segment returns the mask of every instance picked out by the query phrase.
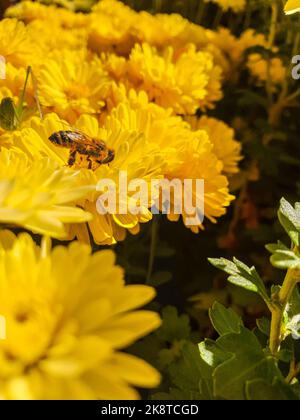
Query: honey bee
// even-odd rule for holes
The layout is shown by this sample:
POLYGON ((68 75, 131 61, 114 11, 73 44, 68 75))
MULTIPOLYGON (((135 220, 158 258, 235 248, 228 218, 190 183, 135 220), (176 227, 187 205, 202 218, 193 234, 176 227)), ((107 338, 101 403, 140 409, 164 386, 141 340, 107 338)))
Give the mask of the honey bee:
POLYGON ((68 130, 66 131, 59 131, 52 134, 48 139, 55 145, 69 149, 70 151, 68 162, 68 166, 74 166, 78 158, 79 158, 81 165, 84 160, 87 164, 88 169, 97 169, 101 165, 108 164, 114 160, 115 155, 114 150, 108 148, 104 141, 89 137, 89 136, 79 131, 74 131, 68 130))

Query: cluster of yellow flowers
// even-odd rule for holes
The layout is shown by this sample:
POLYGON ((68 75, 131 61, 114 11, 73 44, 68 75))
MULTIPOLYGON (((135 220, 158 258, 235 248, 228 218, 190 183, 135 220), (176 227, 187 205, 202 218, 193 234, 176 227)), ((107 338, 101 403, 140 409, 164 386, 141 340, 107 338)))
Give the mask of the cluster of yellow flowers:
MULTIPOLYGON (((145 12, 138 13, 114 0, 104 0, 95 5, 91 14, 81 14, 32 2, 24 1, 8 10, 6 19, 0 22, 0 53, 7 60, 6 79, 0 82, 0 98, 11 97, 16 101, 24 84, 27 65, 31 66, 38 83, 38 95, 45 116, 42 120, 29 112, 17 131, 3 133, 1 143, 34 161, 47 158, 62 169, 68 160, 68 150, 56 147, 48 139, 51 134, 72 125, 93 138, 101 138, 116 154, 110 166, 104 165, 90 171, 84 161, 63 170, 78 173, 71 177, 78 189, 77 197, 73 195, 68 214, 60 215, 60 202, 53 197, 51 204, 58 207, 53 217, 58 228, 49 227, 48 234, 62 239, 61 223, 65 222, 65 238, 89 239, 86 220, 96 244, 112 244, 125 238, 126 231, 138 233, 140 224, 148 221, 153 217, 146 207, 142 215, 99 215, 96 210, 97 193, 92 189, 102 177, 116 179, 120 170, 128 171, 128 180, 141 178, 149 182, 154 178, 204 179, 206 184, 204 208, 206 217, 212 221, 223 214, 233 198, 229 193, 227 175, 238 172, 238 163, 241 158, 240 144, 234 139, 234 133, 223 137, 222 130, 214 130, 215 135, 209 135, 209 126, 216 123, 208 118, 204 127, 194 125, 193 130, 187 119, 199 110, 203 112, 213 107, 222 97, 222 57, 226 55, 217 44, 209 31, 190 23, 178 15, 151 15, 145 12), (76 221, 75 205, 84 209, 76 221)), ((26 95, 27 106, 34 108, 35 91, 33 83, 29 83, 26 95)), ((46 229, 31 223, 33 231, 47 233, 46 229)), ((9 221, 28 227, 18 218, 9 221)), ((190 227, 197 232, 201 226, 190 227)), ((44 201, 42 205, 52 213, 44 201)))
MULTIPOLYGON (((203 179, 205 184, 204 201, 204 216, 212 222, 226 213, 226 208, 234 198, 229 191, 229 177, 239 172, 241 146, 231 128, 223 122, 205 115, 222 97, 222 82, 234 80, 244 59, 245 50, 256 45, 265 45, 265 38, 248 30, 238 39, 226 29, 212 31, 191 23, 178 15, 152 15, 146 12, 136 12, 117 0, 101 0, 88 15, 29 1, 23 1, 7 10, 7 17, 0 22, 0 54, 6 60, 6 80, 0 80, 0 100, 10 97, 17 105, 26 79, 28 66, 32 68, 34 78, 29 78, 25 95, 25 110, 14 131, 0 130, 0 222, 3 228, 14 225, 48 237, 67 240, 78 239, 68 247, 57 247, 52 250, 46 238, 38 247, 26 233, 18 237, 6 230, 0 231, 0 315, 5 316, 8 335, 6 340, 0 341, 0 398, 136 398, 137 394, 131 386, 152 387, 159 383, 159 374, 145 362, 118 351, 159 326, 160 320, 154 312, 134 310, 153 299, 154 290, 146 286, 125 286, 121 269, 115 265, 113 252, 104 251, 91 255, 90 234, 96 244, 110 245, 124 239, 127 232, 138 234, 141 224, 151 220, 150 201, 140 214, 122 214, 102 215, 97 212, 96 203, 99 194, 95 187, 100 180, 109 178, 118 182, 119 171, 127 171, 128 180, 143 179, 150 186, 151 179, 203 179), (70 127, 104 142, 114 153, 114 159, 109 165, 89 166, 86 159, 81 159, 68 166, 69 150, 55 145, 48 139, 52 134, 70 127), (44 117, 38 116, 36 102, 38 98, 44 117)), ((262 82, 267 71, 261 57, 250 56, 248 66, 254 76, 262 82)), ((0 122, 9 117, 3 106, 0 115, 0 122)), ((196 233, 203 228, 202 224, 188 227, 196 233)), ((244 1, 236 1, 236 11, 244 6, 244 1)), ((168 214, 170 220, 177 221, 180 215, 168 214)), ((217 1, 226 9, 229 2, 217 1)), ((279 81, 277 72, 274 76, 274 85, 279 81)))

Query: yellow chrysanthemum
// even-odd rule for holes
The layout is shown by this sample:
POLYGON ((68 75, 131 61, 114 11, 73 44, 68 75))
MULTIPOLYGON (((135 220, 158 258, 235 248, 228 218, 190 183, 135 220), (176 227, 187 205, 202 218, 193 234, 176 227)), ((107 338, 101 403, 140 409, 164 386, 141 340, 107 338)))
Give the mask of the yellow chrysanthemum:
POLYGON ((265 82, 270 76, 270 81, 275 85, 279 85, 283 83, 285 79, 286 75, 286 69, 281 59, 278 57, 271 58, 270 63, 259 54, 250 54, 248 58, 247 66, 252 76, 260 82, 265 82))
POLYGON ((231 9, 236 12, 240 12, 244 10, 246 5, 246 0, 204 0, 207 2, 211 1, 217 4, 225 11, 231 9))
POLYGON ((260 33, 256 33, 255 30, 251 29, 246 29, 248 30, 244 31, 238 41, 237 51, 239 51, 241 55, 242 53, 243 55, 244 51, 252 47, 259 46, 261 46, 267 48, 268 42, 265 35, 260 33))
POLYGON ((191 23, 178 14, 161 14, 153 15, 147 12, 140 12, 137 19, 135 21, 133 30, 137 41, 141 43, 145 42, 153 46, 160 48, 167 46, 181 47, 190 42, 195 42, 190 32, 191 23))
POLYGON ((45 61, 38 76, 40 97, 41 103, 51 111, 57 112, 59 116, 73 123, 82 113, 93 114, 97 114, 105 104, 105 100, 109 85, 109 80, 107 75, 102 67, 100 59, 94 58, 89 62, 86 51, 64 51, 64 54, 57 53, 55 57, 45 61))
POLYGON ((129 52, 134 43, 133 36, 131 29, 138 14, 121 2, 114 0, 104 0, 95 5, 91 17, 91 23, 89 29, 89 37, 88 44, 91 49, 98 52, 107 51, 117 51, 124 54, 129 52))
POLYGON ((42 21, 48 26, 49 31, 52 23, 57 23, 61 26, 66 28, 70 28, 83 27, 87 25, 89 18, 88 14, 77 13, 73 13, 72 11, 53 5, 45 5, 38 2, 29 1, 25 0, 27 1, 22 1, 17 4, 10 7, 6 10, 6 16, 22 20, 27 23, 37 20, 42 21))
POLYGON ((112 251, 98 252, 92 255, 88 246, 74 242, 68 248, 57 247, 50 251, 46 243, 40 248, 36 245, 31 237, 25 233, 16 239, 12 233, 5 232, 0 235, 0 290, 0 313, 6 322, 6 339, 0 341, 0 398, 13 400, 26 399, 137 399, 138 394, 133 387, 153 387, 158 385, 160 379, 158 372, 145 362, 133 356, 119 351, 158 327, 160 323, 159 317, 156 313, 144 310, 135 310, 153 299, 155 292, 153 288, 142 285, 125 286, 123 270, 115 264, 115 257, 112 251))
MULTIPOLYGON (((216 223, 218 218, 226 213, 226 208, 235 197, 229 194, 228 179, 222 173, 223 165, 212 151, 213 146, 205 132, 202 129, 195 134, 192 142, 182 145, 178 152, 181 157, 181 163, 176 169, 168 172, 167 176, 170 180, 178 178, 182 180, 204 180, 204 193, 199 196, 196 188, 193 187, 193 203, 199 203, 203 205, 203 215, 213 223, 216 223)), ((192 216, 183 211, 182 217, 185 225, 197 234, 203 227, 203 222, 198 222, 193 225, 187 224, 187 219, 192 216)), ((167 217, 172 221, 179 221, 180 215, 176 214, 171 214, 167 217)), ((201 206, 196 210, 201 212, 201 206)))
MULTIPOLYGON (((127 171, 128 183, 137 178, 145 180, 149 185, 152 178, 159 179, 163 176, 163 167, 164 163, 159 148, 148 143, 143 133, 125 129, 120 122, 120 116, 123 112, 124 105, 120 104, 118 108, 107 119, 104 127, 100 128, 96 119, 87 115, 81 117, 75 126, 89 136, 103 140, 115 153, 115 159, 108 165, 103 165, 95 170, 88 170, 86 162, 77 163, 76 169, 80 170, 81 185, 96 185, 102 179, 110 179, 116 182, 118 193, 119 191, 119 171, 127 171)), ((101 192, 93 191, 85 201, 79 201, 80 205, 93 215, 93 220, 88 223, 96 244, 111 244, 124 239, 127 230, 134 234, 139 233, 139 224, 152 220, 152 215, 148 209, 151 205, 150 201, 140 214, 115 214, 101 215, 97 213, 96 202, 101 192)), ((57 131, 67 129, 66 125, 54 114, 48 114, 43 121, 36 117, 32 118, 30 122, 30 128, 25 128, 21 132, 13 133, 11 137, 12 143, 27 153, 34 159, 39 159, 45 156, 49 156, 63 166, 68 162, 69 150, 55 146, 48 139, 51 134, 57 131)), ((70 234, 75 234, 86 241, 88 236, 83 227, 75 226, 70 234)), ((133 192, 126 198, 129 204, 133 192)))
POLYGON ((300 12, 300 1, 298 0, 288 0, 285 7, 285 13, 288 14, 294 14, 292 13, 300 12))
POLYGON ((81 223, 92 219, 89 214, 71 204, 88 193, 91 188, 79 186, 78 174, 65 168, 59 168, 56 163, 48 159, 44 159, 33 162, 22 152, 15 150, 9 150, 2 148, 0 152, 0 224, 14 224, 25 228, 37 233, 49 235, 58 238, 66 238, 65 223, 81 223))
MULTIPOLYGON (((37 19, 27 25, 28 35, 34 40, 35 44, 39 46, 41 52, 40 57, 49 57, 49 52, 53 51, 57 53, 58 47, 61 57, 64 53, 60 47, 62 45, 64 50, 80 50, 86 47, 88 34, 86 28, 74 28, 70 30, 63 28, 58 20, 48 21, 37 19)), ((44 60, 40 60, 42 65, 44 60)))
POLYGON ((205 116, 203 116, 199 119, 192 117, 188 120, 194 130, 206 130, 210 140, 213 144, 213 151, 218 158, 223 164, 223 173, 232 174, 239 172, 238 163, 242 159, 241 152, 241 143, 235 140, 235 131, 222 121, 205 116))
POLYGON ((24 23, 20 22, 15 19, 5 19, 0 21, 0 55, 4 57, 7 63, 9 63, 17 67, 26 67, 33 64, 35 60, 36 47, 29 36, 26 28, 24 23))
POLYGON ((132 51, 129 59, 128 68, 129 75, 135 88, 144 90, 148 93, 150 100, 164 107, 173 109, 175 113, 182 114, 195 114, 198 108, 212 107, 214 102, 222 98, 220 79, 221 73, 221 69, 214 65, 212 57, 208 52, 198 52, 194 45, 190 45, 179 54, 176 55, 172 47, 166 49, 163 54, 159 54, 155 48, 147 44, 139 45, 137 44, 132 51))
MULTIPOLYGON (((215 223, 217 218, 226 213, 225 209, 230 203, 234 197, 229 194, 227 178, 222 173, 223 164, 218 159, 213 150, 213 145, 204 129, 195 131, 191 130, 189 124, 183 121, 181 117, 173 116, 171 112, 149 102, 146 94, 141 92, 138 96, 132 89, 128 96, 128 103, 122 105, 118 114, 118 120, 125 129, 130 131, 144 133, 148 142, 158 146, 162 155, 166 162, 164 173, 165 178, 171 181, 178 178, 183 183, 185 179, 204 180, 204 196, 198 198, 204 206, 204 216, 215 223)), ((169 219, 175 221, 179 219, 181 215, 169 214, 169 219)), ((202 223, 195 226, 190 227, 194 232, 198 232, 199 228, 203 228, 202 223)), ((185 223, 187 215, 183 212, 183 219, 185 223)))

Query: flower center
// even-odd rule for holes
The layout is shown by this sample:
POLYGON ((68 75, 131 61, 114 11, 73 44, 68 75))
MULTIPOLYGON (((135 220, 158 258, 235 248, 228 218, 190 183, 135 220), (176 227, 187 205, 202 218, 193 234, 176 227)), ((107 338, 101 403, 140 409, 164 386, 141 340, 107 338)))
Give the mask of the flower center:
POLYGON ((75 100, 78 99, 84 98, 88 98, 90 95, 90 90, 88 86, 86 85, 81 84, 73 82, 68 88, 66 92, 68 98, 75 100))

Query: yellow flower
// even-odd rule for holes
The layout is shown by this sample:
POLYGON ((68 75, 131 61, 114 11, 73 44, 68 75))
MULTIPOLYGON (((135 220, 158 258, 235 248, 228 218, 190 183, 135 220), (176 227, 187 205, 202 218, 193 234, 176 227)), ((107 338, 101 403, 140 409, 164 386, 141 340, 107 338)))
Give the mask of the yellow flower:
POLYGON ((107 75, 102 67, 100 59, 94 58, 89 62, 86 51, 64 51, 63 54, 56 53, 56 57, 45 61, 38 76, 39 86, 39 91, 41 103, 51 111, 55 111, 58 115, 72 123, 83 113, 92 114, 97 114, 105 104, 105 100, 109 85, 109 80, 107 75))
POLYGON ((268 44, 267 40, 264 34, 258 33, 257 33, 252 29, 246 29, 248 30, 244 31, 238 41, 238 46, 237 50, 243 55, 244 51, 252 47, 257 46, 261 46, 266 48, 268 44))
POLYGON ((137 40, 141 43, 146 42, 153 46, 161 48, 167 45, 180 46, 193 41, 192 39, 186 39, 186 34, 188 31, 190 25, 189 21, 185 19, 179 14, 161 14, 153 15, 144 11, 139 13, 138 17, 135 21, 133 30, 137 40))
POLYGON ((67 28, 85 27, 88 23, 89 17, 87 14, 77 13, 64 9, 66 8, 57 7, 54 5, 45 5, 38 2, 28 1, 22 1, 17 4, 8 8, 6 11, 6 16, 16 18, 23 21, 27 23, 37 20, 43 21, 50 31, 52 23, 57 23, 61 26, 67 28))
POLYGON ((92 188, 82 187, 79 184, 78 174, 65 168, 60 168, 52 161, 47 159, 31 162, 24 153, 16 150, 9 150, 2 148, 0 152, 0 224, 14 224, 25 228, 37 233, 44 234, 58 238, 65 238, 67 234, 64 224, 71 223, 82 223, 91 219, 90 215, 70 203, 83 197, 92 188))
MULTIPOLYGON (((226 209, 234 198, 229 192, 228 179, 222 173, 222 164, 212 150, 213 146, 204 130, 200 130, 194 134, 191 143, 182 144, 181 148, 177 152, 181 156, 181 161, 179 166, 173 170, 169 171, 167 175, 168 179, 178 179, 185 180, 189 179, 194 181, 199 180, 204 180, 204 194, 199 196, 197 190, 193 185, 193 203, 201 203, 203 206, 203 215, 213 223, 216 223, 218 218, 226 213, 226 209)), ((187 224, 187 219, 190 215, 183 211, 182 217, 185 225, 197 234, 203 227, 203 222, 198 222, 193 225, 187 224)), ((167 217, 172 221, 179 221, 180 215, 176 214, 172 214, 167 217)), ((197 207, 196 214, 201 213, 201 207, 197 207)))
POLYGON ((137 13, 121 2, 114 0, 104 0, 93 6, 93 12, 91 15, 91 23, 89 29, 89 37, 88 44, 91 49, 98 52, 107 51, 118 51, 119 53, 128 54, 134 42, 131 30, 137 15, 137 13))
MULTIPOLYGON (((207 133, 204 129, 192 131, 188 123, 180 117, 172 115, 170 111, 148 102, 147 95, 143 92, 136 94, 133 90, 129 92, 127 104, 123 103, 118 114, 118 120, 122 127, 133 132, 144 133, 148 142, 159 147, 160 152, 166 163, 164 170, 164 177, 169 180, 179 179, 183 182, 188 179, 204 181, 204 197, 199 197, 199 202, 204 203, 204 216, 215 224, 216 218, 225 214, 226 208, 234 198, 229 192, 227 179, 222 173, 223 165, 218 159, 213 150, 213 145, 209 139, 207 133)), ((194 226, 188 226, 196 233, 203 228, 202 223, 194 226)), ((167 216, 172 221, 178 221, 180 216, 172 213, 167 216)), ((183 212, 183 220, 186 224, 187 215, 183 212)), ((171 197, 171 209, 175 198, 171 197)), ((193 195, 197 192, 193 184, 193 195)))
POLYGON ((288 14, 294 14, 292 13, 300 12, 300 1, 298 0, 288 0, 285 7, 285 13, 288 14))
POLYGON ((218 158, 223 164, 223 173, 232 174, 239 172, 238 163, 242 159, 241 152, 241 144, 233 138, 235 134, 233 129, 223 122, 214 118, 210 118, 206 116, 202 116, 201 118, 191 117, 188 121, 194 130, 204 130, 208 133, 209 138, 213 145, 213 151, 218 158))
MULTIPOLYGON (((120 104, 105 121, 104 127, 100 128, 96 119, 88 115, 83 116, 77 121, 76 126, 80 131, 91 137, 104 140, 109 148, 113 149, 115 153, 115 159, 108 165, 101 165, 97 170, 89 170, 85 161, 76 164, 76 169, 80 170, 80 181, 82 185, 97 185, 101 179, 110 179, 116 182, 118 193, 119 191, 119 171, 127 171, 128 183, 137 178, 145 180, 149 185, 152 178, 157 179, 162 178, 164 162, 158 147, 148 143, 143 133, 124 128, 121 123, 121 116, 124 112, 124 104, 120 104)), ((57 131, 66 129, 66 123, 62 122, 55 114, 48 114, 42 122, 38 117, 32 118, 29 122, 30 127, 11 135, 11 143, 29 154, 32 159, 40 159, 46 155, 57 161, 59 165, 65 166, 68 160, 69 150, 53 145, 48 139, 51 134, 57 131)), ((96 243, 103 244, 111 244, 124 239, 127 230, 136 235, 139 231, 139 224, 148 222, 152 219, 152 215, 148 209, 151 203, 143 209, 142 213, 137 215, 129 214, 99 215, 95 204, 101 192, 94 191, 84 200, 79 200, 78 204, 93 215, 93 219, 89 223, 90 229, 96 243)), ((83 226, 74 226, 69 235, 75 234, 86 241, 88 236, 83 226)), ((133 193, 129 193, 127 200, 129 204, 133 193)))
POLYGON ((212 1, 217 4, 225 11, 231 9, 236 12, 240 12, 244 10, 246 5, 246 0, 205 0, 206 2, 211 1, 212 1))
POLYGON ((195 45, 190 45, 184 50, 176 56, 172 47, 166 49, 163 54, 159 54, 155 48, 147 44, 139 45, 137 44, 132 51, 129 60, 128 69, 130 78, 135 88, 144 90, 148 93, 150 100, 164 107, 173 109, 175 113, 182 114, 195 114, 198 108, 212 107, 214 102, 222 98, 220 79, 221 75, 221 69, 214 65, 211 54, 204 52, 197 52, 195 45))
MULTIPOLYGON (((14 101, 16 105, 19 100, 20 95, 23 90, 26 77, 26 72, 27 72, 25 68, 15 68, 12 64, 8 63, 6 66, 6 78, 3 80, 0 79, 0 92, 3 93, 2 97, 11 97, 14 101)), ((24 99, 27 105, 31 107, 34 105, 34 94, 31 77, 28 81, 24 99)))
POLYGON ((156 313, 144 310, 135 310, 153 299, 155 292, 153 288, 142 285, 125 286, 123 270, 115 264, 114 252, 102 251, 91 255, 91 247, 75 242, 68 247, 56 247, 51 251, 45 240, 40 249, 29 235, 23 234, 15 239, 12 233, 4 232, 0 235, 0 289, 0 313, 6 322, 6 339, 0 341, 0 398, 13 400, 24 399, 135 399, 139 397, 133 386, 150 388, 158 385, 160 379, 158 372, 141 359, 120 351, 159 326, 161 321, 156 313))
POLYGON ((35 56, 37 52, 36 47, 29 36, 26 28, 24 24, 20 22, 15 19, 5 19, 0 21, 0 55, 4 57, 7 63, 9 63, 17 67, 26 67, 33 64, 35 61, 35 56))
POLYGON ((34 41, 36 45, 38 45, 41 51, 39 57, 40 64, 43 64, 45 57, 49 57, 49 52, 58 54, 63 58, 65 50, 80 50, 86 47, 87 41, 87 32, 86 28, 74 28, 69 30, 61 26, 60 22, 56 20, 48 21, 37 19, 27 25, 28 34, 34 41), (58 47, 63 46, 63 49, 58 47))
POLYGON ((252 76, 260 82, 265 82, 268 78, 270 74, 270 81, 275 85, 283 83, 285 79, 286 75, 286 69, 281 59, 278 57, 271 58, 270 63, 259 54, 255 53, 256 54, 250 54, 248 58, 247 66, 252 76))

